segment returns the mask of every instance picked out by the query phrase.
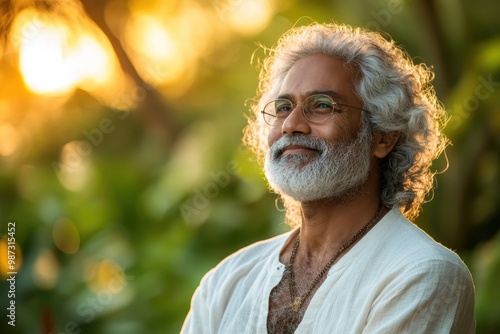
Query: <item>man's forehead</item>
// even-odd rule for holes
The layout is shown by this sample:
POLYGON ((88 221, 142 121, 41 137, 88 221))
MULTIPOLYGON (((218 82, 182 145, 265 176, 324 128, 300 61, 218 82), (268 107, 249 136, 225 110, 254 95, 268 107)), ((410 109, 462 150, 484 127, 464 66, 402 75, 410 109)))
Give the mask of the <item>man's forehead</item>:
POLYGON ((351 66, 346 66, 346 62, 338 58, 323 54, 312 54, 304 57, 295 62, 287 73, 282 83, 277 97, 285 97, 291 100, 304 98, 313 94, 322 93, 330 96, 335 100, 351 101, 355 96, 354 91, 354 84, 356 77, 356 73, 351 66))

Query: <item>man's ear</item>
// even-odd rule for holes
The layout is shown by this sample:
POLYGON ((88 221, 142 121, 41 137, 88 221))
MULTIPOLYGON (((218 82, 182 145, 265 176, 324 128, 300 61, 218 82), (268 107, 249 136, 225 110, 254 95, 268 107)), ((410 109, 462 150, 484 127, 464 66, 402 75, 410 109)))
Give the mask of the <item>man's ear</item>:
POLYGON ((373 152, 374 156, 381 159, 387 156, 391 152, 401 135, 401 133, 397 131, 393 131, 389 132, 376 132, 374 135, 374 143, 373 152))

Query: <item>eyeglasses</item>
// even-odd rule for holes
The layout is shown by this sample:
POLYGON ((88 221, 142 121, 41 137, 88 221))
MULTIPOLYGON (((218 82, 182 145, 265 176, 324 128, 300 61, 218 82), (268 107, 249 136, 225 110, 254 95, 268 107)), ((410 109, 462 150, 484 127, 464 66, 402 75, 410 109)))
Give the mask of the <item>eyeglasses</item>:
MULTIPOLYGON (((315 94, 307 97, 302 103, 302 111, 305 118, 309 121, 315 123, 323 122, 329 119, 334 113, 337 106, 342 106, 364 111, 364 109, 338 103, 333 100, 330 96, 323 94, 315 94)), ((278 126, 282 124, 299 103, 294 104, 289 100, 285 98, 281 98, 268 102, 261 112, 266 123, 271 126, 278 126)))

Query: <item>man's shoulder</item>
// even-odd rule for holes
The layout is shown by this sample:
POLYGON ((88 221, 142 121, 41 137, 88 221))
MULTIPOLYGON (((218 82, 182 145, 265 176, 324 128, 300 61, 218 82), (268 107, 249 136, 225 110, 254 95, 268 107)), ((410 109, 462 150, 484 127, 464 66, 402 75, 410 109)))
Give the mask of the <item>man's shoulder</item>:
POLYGON ((445 266, 459 267, 464 270, 468 271, 465 265, 457 253, 444 245, 438 242, 418 226, 407 219, 397 210, 391 211, 392 217, 392 222, 386 226, 384 242, 380 247, 385 248, 403 263, 408 264, 407 262, 425 264, 439 264, 445 266))
POLYGON ((241 271, 248 271, 257 267, 262 269, 268 262, 278 261, 279 253, 287 238, 290 234, 290 231, 271 238, 255 242, 237 251, 223 259, 216 267, 212 269, 209 275, 214 276, 223 276, 230 272, 241 271))
POLYGON ((243 248, 228 256, 223 262, 232 261, 247 261, 253 259, 265 258, 270 255, 276 253, 283 245, 287 238, 291 234, 288 232, 273 237, 255 242, 243 248))

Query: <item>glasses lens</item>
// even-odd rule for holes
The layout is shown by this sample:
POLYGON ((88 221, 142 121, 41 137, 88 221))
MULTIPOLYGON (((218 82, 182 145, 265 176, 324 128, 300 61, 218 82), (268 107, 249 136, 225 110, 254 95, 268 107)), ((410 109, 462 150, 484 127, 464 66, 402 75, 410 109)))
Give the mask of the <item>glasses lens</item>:
POLYGON ((329 118, 333 113, 335 104, 333 100, 329 95, 312 95, 307 98, 304 102, 304 114, 307 119, 313 122, 320 122, 325 120, 329 118))
MULTIPOLYGON (((303 110, 305 118, 312 122, 321 122, 331 118, 335 108, 335 103, 329 95, 317 94, 316 95, 312 95, 306 98, 303 103, 303 110)), ((270 102, 265 106, 263 111, 262 111, 265 122, 270 125, 274 126, 282 124, 294 109, 292 102, 287 99, 278 99, 270 102)))
POLYGON ((288 116, 293 109, 293 105, 289 100, 283 99, 278 99, 268 103, 265 107, 263 111, 264 119, 266 123, 270 125, 274 125, 281 124, 288 116))

